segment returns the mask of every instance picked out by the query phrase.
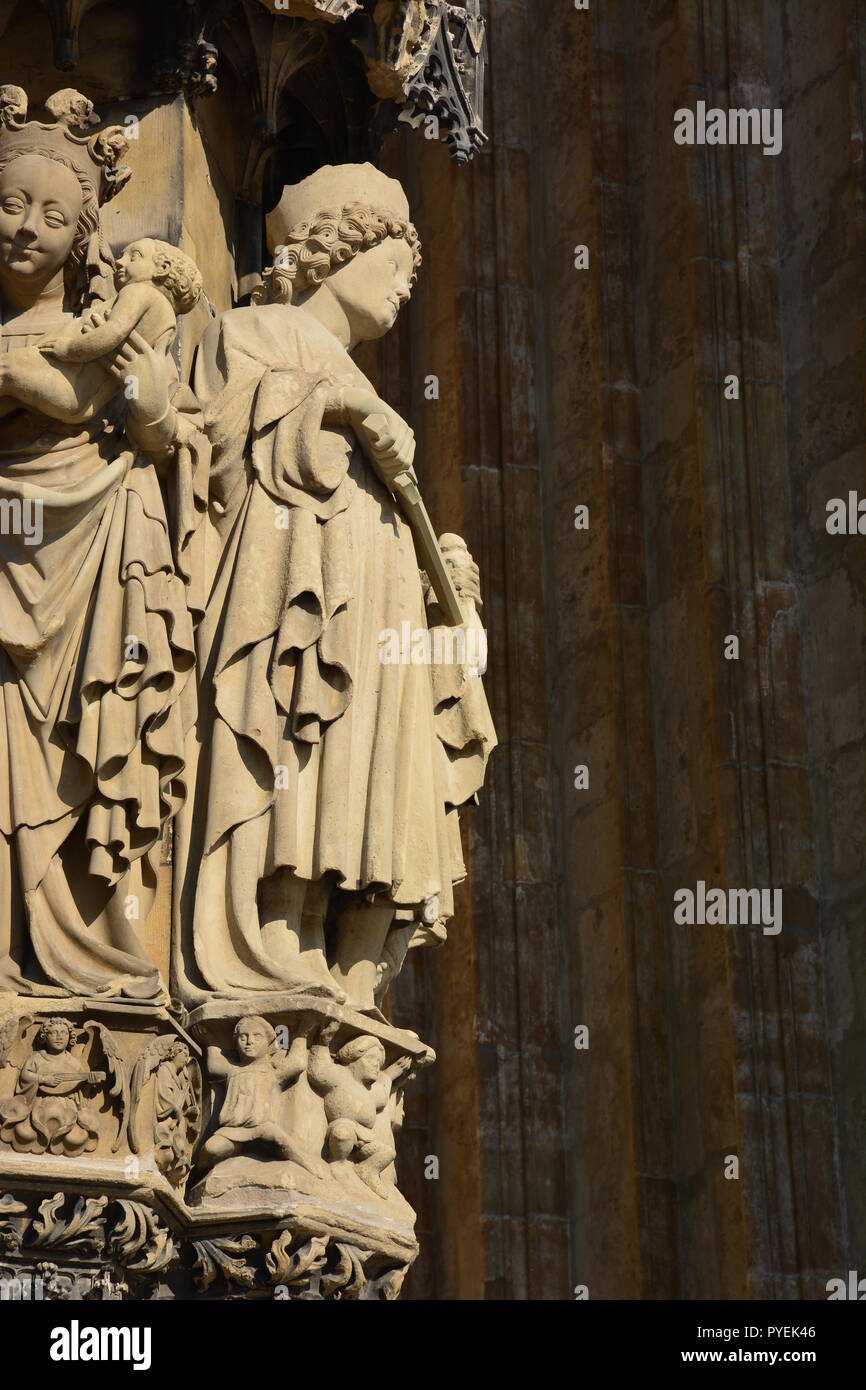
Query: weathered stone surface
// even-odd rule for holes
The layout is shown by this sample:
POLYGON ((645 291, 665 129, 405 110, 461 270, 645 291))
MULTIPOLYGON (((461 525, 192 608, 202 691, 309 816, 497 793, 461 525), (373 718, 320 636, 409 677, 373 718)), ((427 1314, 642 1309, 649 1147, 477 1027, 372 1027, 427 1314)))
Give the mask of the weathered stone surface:
MULTIPOLYGON (((425 250, 411 306, 391 332, 354 355, 371 389, 414 427, 416 472, 433 522, 461 535, 483 574, 483 621, 490 635, 486 688, 500 743, 481 801, 460 818, 466 881, 456 886, 448 944, 410 953, 390 993, 327 940, 306 955, 363 991, 367 1014, 319 994, 305 1004, 280 994, 217 1005, 125 1004, 128 1026, 62 999, 36 1011, 68 1019, 74 1069, 103 1072, 97 1023, 116 1039, 138 1115, 114 1157, 119 1109, 102 1082, 75 1083, 67 1109, 96 1124, 93 1155, 23 1153, 32 1106, 15 1069, 43 1075, 37 1023, 20 1024, 0 1079, 4 1182, 14 1267, 36 1270, 42 1245, 78 1219, 86 1254, 49 1275, 63 1296, 99 1296, 95 1251, 112 1249, 114 1286, 132 1297, 157 1273, 176 1295, 273 1297, 392 1297, 421 1242, 403 1297, 567 1298, 582 1283, 593 1298, 826 1297, 826 1279, 866 1266, 863 860, 866 767, 863 537, 827 535, 826 501, 864 488, 866 181, 861 114, 866 30, 854 6, 605 0, 582 12, 559 0, 487 0, 483 5, 299 0, 279 15, 266 0, 239 0, 225 26, 208 4, 164 8, 165 27, 131 7, 82 6, 77 34, 58 26, 59 6, 0 6, 0 82, 26 79, 34 102, 57 88, 54 52, 110 120, 141 119, 126 158, 134 179, 102 212, 114 251, 145 236, 178 246, 203 272, 205 297, 179 321, 172 352, 185 379, 210 318, 246 300, 268 259, 265 216, 291 187, 326 164, 372 160, 404 186, 425 250), (244 1070, 232 1035, 245 1018, 285 1031, 296 1061, 320 1047, 317 1084, 298 1071, 277 1096, 268 1143, 296 1131, 321 1160, 347 1165, 348 1208, 322 1198, 325 1181, 272 1149, 254 1164, 287 1168, 306 1193, 239 1184, 248 1226, 229 1240, 216 1217, 243 1154, 224 1155, 178 1199, 177 1177, 195 1145, 197 1066, 218 1133, 233 1110, 205 1063, 244 1070), (784 146, 774 159, 748 147, 680 147, 673 139, 674 111, 698 102, 783 108, 784 146), (697 884, 782 890, 783 931, 676 923, 673 895, 697 884), (358 1068, 376 1057, 374 1137, 362 1155, 340 1068, 358 1068), (365 1180, 390 1151, 388 1070, 415 1069, 386 1198, 365 1180), (367 1259, 377 1202, 389 1214, 367 1259), (123 1158, 141 1162, 148 1180, 123 1177, 123 1158), (110 1182, 82 1167, 91 1162, 112 1163, 110 1182), (416 129, 390 134, 400 109, 416 129), (166 1095, 178 1095, 181 1119, 167 1117, 166 1095), (728 635, 739 637, 738 660, 724 658, 728 635), (588 529, 575 529, 575 507, 589 508, 588 529)), ((153 838, 154 904, 139 931, 147 961, 170 978, 171 886, 187 861, 187 828, 153 838)), ((174 959, 175 982, 195 959, 195 945, 174 959)), ((86 1147, 91 1130, 75 1121, 68 1132, 86 1147)))

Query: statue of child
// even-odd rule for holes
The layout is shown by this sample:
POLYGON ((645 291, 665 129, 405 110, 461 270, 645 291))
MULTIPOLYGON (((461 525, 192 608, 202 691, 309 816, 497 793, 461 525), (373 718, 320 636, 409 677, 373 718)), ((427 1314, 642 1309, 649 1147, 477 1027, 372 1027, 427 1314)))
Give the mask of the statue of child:
POLYGON ((307 1044, 305 1036, 299 1035, 285 1054, 281 1053, 273 1026, 264 1018, 252 1015, 241 1018, 236 1025, 234 1033, 238 1062, 234 1063, 224 1057, 219 1048, 209 1046, 207 1054, 208 1072, 213 1079, 226 1079, 226 1091, 219 1117, 219 1126, 200 1150, 197 1167, 200 1172, 252 1145, 266 1147, 283 1159, 289 1159, 316 1176, 328 1178, 327 1166, 318 1158, 306 1152, 274 1118, 279 1092, 292 1083, 306 1070, 307 1044))
POLYGON ((134 331, 138 331, 150 346, 167 353, 175 337, 178 316, 191 312, 202 293, 202 279, 197 267, 186 254, 164 242, 145 237, 128 245, 117 262, 115 281, 119 293, 107 311, 85 316, 62 334, 38 344, 40 353, 63 362, 89 362, 113 356, 134 331))
POLYGON ((167 356, 176 334, 178 316, 192 311, 202 292, 202 278, 193 261, 174 246, 146 237, 127 246, 116 265, 115 279, 118 295, 108 309, 96 308, 58 335, 50 336, 35 345, 4 356, 0 366, 0 398, 11 398, 57 419, 80 420, 87 418, 116 393, 117 385, 112 383, 111 390, 94 392, 93 376, 80 368, 96 362, 110 372, 118 351, 136 333, 153 349, 167 356))

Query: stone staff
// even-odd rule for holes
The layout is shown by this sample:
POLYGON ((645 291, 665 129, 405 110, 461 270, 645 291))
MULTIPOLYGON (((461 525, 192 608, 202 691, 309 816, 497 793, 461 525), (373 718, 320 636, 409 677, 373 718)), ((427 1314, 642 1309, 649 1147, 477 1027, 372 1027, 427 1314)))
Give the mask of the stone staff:
MULTIPOLYGON (((451 626, 461 626, 464 620, 458 595, 442 553, 413 472, 406 470, 391 480, 390 487, 401 506, 412 531, 419 560, 427 574, 443 614, 451 626)), ((370 432, 381 436, 386 426, 385 416, 373 414, 365 418, 364 425, 370 432)))

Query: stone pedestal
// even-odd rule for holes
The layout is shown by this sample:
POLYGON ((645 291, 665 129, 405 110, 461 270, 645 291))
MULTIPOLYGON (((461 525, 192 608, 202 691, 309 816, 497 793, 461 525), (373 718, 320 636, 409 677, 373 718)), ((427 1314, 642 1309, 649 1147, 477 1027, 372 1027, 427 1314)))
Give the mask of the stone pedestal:
MULTIPOLYGON (((204 1171, 193 1157, 219 1129, 223 1095, 204 1062, 209 1046, 231 1054, 233 1027, 252 1008, 272 1025, 278 1046, 330 1025, 336 1051, 357 1038, 374 1039, 384 1050, 385 1065, 400 1071, 399 1086, 434 1057, 415 1035, 320 999, 274 995, 241 1004, 212 1003, 194 1011, 99 999, 19 1000, 3 1015, 0 1036, 5 1064, 0 1074, 0 1278, 31 1285, 44 1298, 133 1298, 254 1296, 289 1298, 395 1298, 417 1251, 413 1211, 397 1189, 392 1162, 383 1166, 374 1191, 352 1158, 350 1137, 343 1161, 322 1162, 328 1128, 326 1101, 301 1076, 272 1114, 318 1173, 278 1154, 267 1138, 239 1145, 238 1152, 204 1171)), ((401 1121, 402 1096, 396 1088, 382 1127, 385 1146, 401 1121)))

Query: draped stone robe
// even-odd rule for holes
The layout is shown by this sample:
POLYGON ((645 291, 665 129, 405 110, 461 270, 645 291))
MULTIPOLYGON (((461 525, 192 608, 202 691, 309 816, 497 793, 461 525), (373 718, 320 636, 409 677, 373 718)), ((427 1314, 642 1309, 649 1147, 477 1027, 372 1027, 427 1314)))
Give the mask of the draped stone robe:
POLYGON ((310 883, 327 878, 341 889, 385 894, 396 907, 410 909, 438 896, 441 917, 452 912, 452 885, 464 875, 455 809, 479 789, 494 735, 480 680, 456 669, 446 674, 439 732, 430 667, 380 662, 380 633, 408 621, 413 629, 426 628, 425 602, 411 533, 397 506, 362 454, 353 430, 323 427, 324 404, 333 385, 370 386, 337 339, 302 309, 274 305, 233 310, 211 325, 199 349, 194 383, 212 445, 211 508, 221 551, 208 610, 198 634, 202 709, 196 795, 177 821, 176 871, 182 878, 179 915, 185 928, 175 957, 180 993, 191 1000, 202 983, 212 991, 265 990, 287 983, 284 968, 262 941, 257 890, 261 880, 283 867, 310 883))
MULTIPOLYGON (((119 993, 152 998, 162 992, 158 972, 146 955, 143 926, 155 896, 161 832, 184 796, 184 737, 195 720, 194 638, 186 585, 176 570, 163 499, 153 463, 136 455, 121 432, 120 406, 113 402, 104 416, 84 425, 64 425, 22 405, 0 419, 0 503, 12 508, 28 499, 42 503, 43 537, 36 546, 11 531, 0 538, 0 987, 16 991, 54 987, 77 994, 119 993)), ((189 453, 176 496, 187 523, 195 511, 189 453)), ((0 340, 4 352, 39 341, 5 329, 0 340)))

